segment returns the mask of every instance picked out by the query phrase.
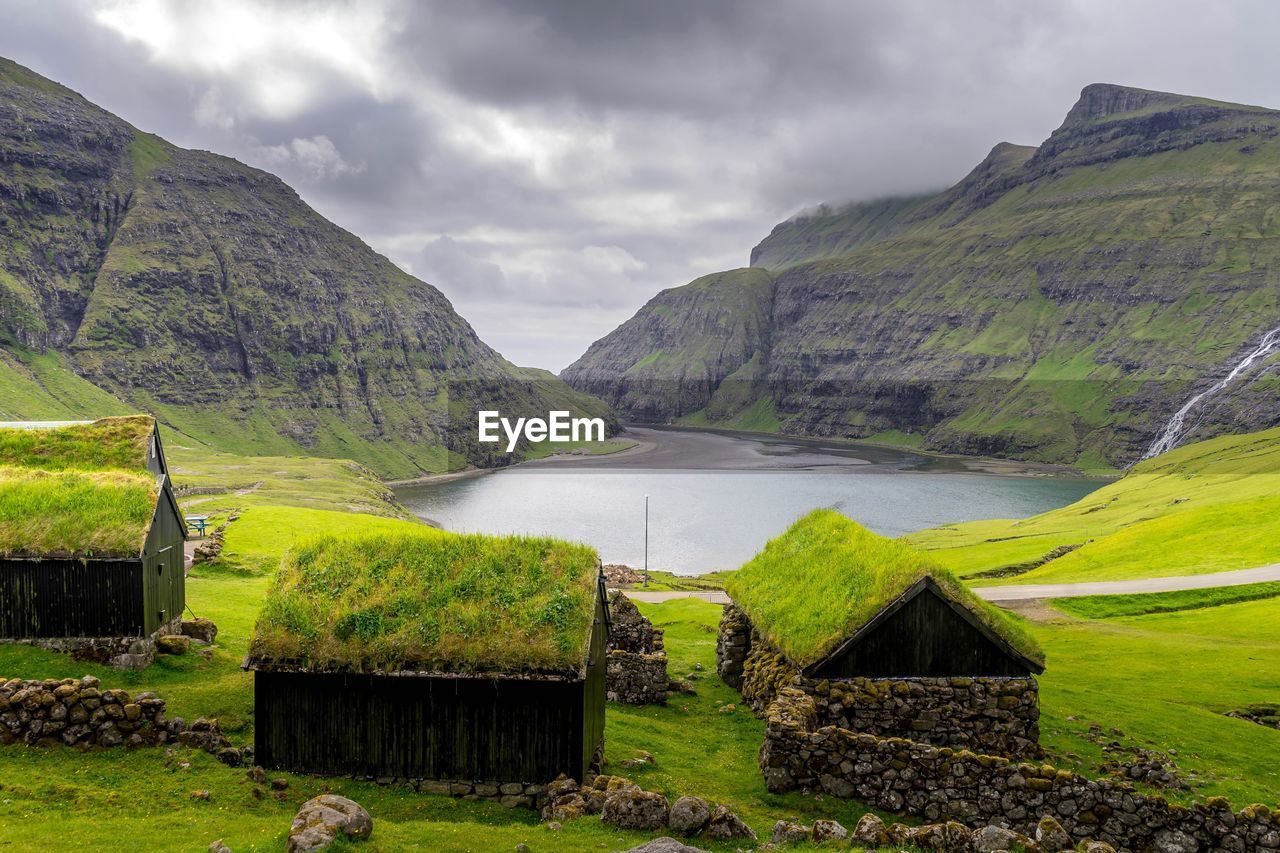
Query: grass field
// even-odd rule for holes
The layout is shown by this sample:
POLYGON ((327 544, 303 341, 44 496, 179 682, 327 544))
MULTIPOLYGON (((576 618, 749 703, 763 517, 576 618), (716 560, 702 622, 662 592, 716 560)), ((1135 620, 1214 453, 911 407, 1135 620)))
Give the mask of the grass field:
POLYGON ((1280 561, 1280 428, 1263 432, 1219 438, 1188 445, 1133 467, 1125 476, 1071 505, 1023 520, 993 520, 946 526, 907 536, 906 541, 927 549, 958 575, 971 577, 1041 560, 1057 548, 1074 547, 1070 552, 1030 570, 1004 577, 983 578, 983 584, 1084 582, 1207 573, 1255 567, 1280 561))

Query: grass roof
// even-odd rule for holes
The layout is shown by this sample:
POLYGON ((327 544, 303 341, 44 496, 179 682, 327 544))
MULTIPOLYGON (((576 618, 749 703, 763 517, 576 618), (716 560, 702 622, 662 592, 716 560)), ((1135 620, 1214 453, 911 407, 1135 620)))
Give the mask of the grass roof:
POLYGON ((821 660, 923 577, 931 576, 946 593, 980 619, 1020 653, 1041 664, 1044 656, 1036 642, 1008 615, 981 600, 927 554, 894 539, 879 536, 837 512, 817 509, 799 520, 733 575, 726 583, 727 592, 765 637, 803 668, 821 660))
POLYGON ((590 547, 546 538, 455 535, 424 528, 421 532, 320 537, 297 545, 287 553, 255 628, 249 659, 258 663, 293 664, 308 668, 349 667, 364 671, 444 671, 468 673, 510 673, 579 674, 583 669, 594 618, 598 557, 590 547))
POLYGON ((155 511, 158 495, 158 482, 150 474, 119 471, 44 471, 27 468, 0 467, 0 553, 9 556, 59 555, 133 557, 140 554, 155 511))
POLYGON ((0 428, 0 465, 34 468, 50 471, 70 470, 91 471, 120 470, 145 470, 148 442, 155 427, 155 420, 147 414, 99 419, 90 423, 41 428, 0 428))

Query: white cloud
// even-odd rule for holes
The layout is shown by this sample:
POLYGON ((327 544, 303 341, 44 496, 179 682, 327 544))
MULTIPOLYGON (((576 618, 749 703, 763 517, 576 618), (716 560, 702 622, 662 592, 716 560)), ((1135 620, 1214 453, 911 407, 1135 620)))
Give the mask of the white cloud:
POLYGON ((342 176, 357 174, 363 171, 366 166, 362 163, 353 166, 346 162, 332 141, 325 134, 307 138, 295 138, 285 144, 258 147, 254 151, 255 159, 269 170, 283 168, 298 172, 310 180, 316 182, 342 176))

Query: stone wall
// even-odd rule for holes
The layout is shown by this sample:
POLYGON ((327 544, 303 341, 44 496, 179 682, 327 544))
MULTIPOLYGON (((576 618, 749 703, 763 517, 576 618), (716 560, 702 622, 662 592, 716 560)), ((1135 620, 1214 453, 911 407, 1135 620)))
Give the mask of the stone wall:
POLYGON ((965 678, 874 679, 859 678, 803 683, 802 688, 814 698, 818 723, 883 737, 904 737, 938 746, 948 746, 1008 756, 1039 756, 1039 688, 1035 678, 965 678))
POLYGON ((722 680, 735 690, 741 690, 745 664, 751 648, 751 623, 738 607, 731 603, 725 606, 719 626, 716 651, 717 671, 722 680))
POLYGON ((1034 677, 1018 678, 972 677, 959 678, 841 679, 819 681, 806 678, 792 662, 750 625, 748 618, 731 605, 722 618, 718 643, 717 670, 732 674, 740 669, 734 662, 742 649, 745 653, 736 686, 746 703, 757 715, 763 716, 783 688, 798 688, 813 696, 819 726, 830 725, 883 737, 905 737, 934 745, 968 748, 1006 756, 1038 756, 1039 718, 1038 686, 1034 677))
POLYGON ((1154 849, 1171 853, 1194 853, 1198 850, 1246 851, 1280 849, 1280 811, 1253 805, 1236 813, 1223 798, 1213 798, 1189 808, 1168 803, 1163 797, 1143 795, 1124 782, 1089 779, 1069 771, 896 738, 883 738, 832 726, 819 727, 816 698, 792 687, 784 690, 768 711, 765 742, 759 758, 769 792, 778 793, 800 789, 859 800, 877 809, 932 821, 952 819, 973 827, 995 824, 1032 836, 1041 817, 1053 816, 1075 840, 1105 841, 1120 850, 1140 851, 1154 849))
POLYGON ((185 728, 181 720, 167 721, 164 716, 165 703, 153 693, 141 693, 132 697, 125 690, 103 690, 97 677, 86 676, 80 679, 46 680, 0 680, 0 746, 18 743, 45 746, 61 744, 80 747, 152 746, 175 740, 185 728))
POLYGON ((61 638, 7 639, 0 641, 34 646, 59 653, 69 654, 74 660, 103 664, 126 670, 141 670, 150 665, 156 656, 156 641, 158 637, 179 633, 181 624, 180 615, 164 625, 149 637, 83 637, 61 638))
POLYGON ((609 597, 610 631, 606 664, 606 692, 608 700, 634 704, 664 704, 668 694, 667 660, 662 629, 655 627, 622 592, 614 590, 609 597))

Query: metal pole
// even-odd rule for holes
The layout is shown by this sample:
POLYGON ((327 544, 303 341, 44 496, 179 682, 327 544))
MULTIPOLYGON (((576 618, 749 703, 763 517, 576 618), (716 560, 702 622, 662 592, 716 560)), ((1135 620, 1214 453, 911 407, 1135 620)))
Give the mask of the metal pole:
POLYGON ((649 495, 644 495, 645 505, 644 551, 644 585, 647 589, 649 583, 648 551, 649 515, 649 495))

